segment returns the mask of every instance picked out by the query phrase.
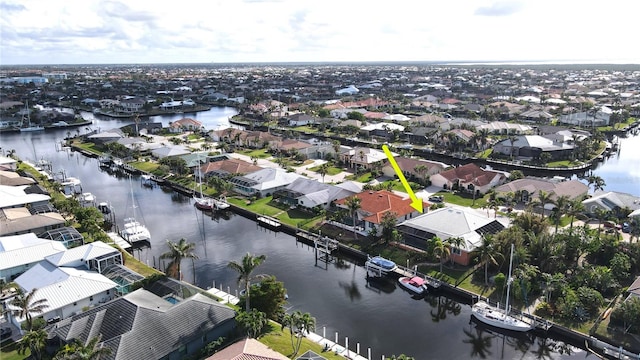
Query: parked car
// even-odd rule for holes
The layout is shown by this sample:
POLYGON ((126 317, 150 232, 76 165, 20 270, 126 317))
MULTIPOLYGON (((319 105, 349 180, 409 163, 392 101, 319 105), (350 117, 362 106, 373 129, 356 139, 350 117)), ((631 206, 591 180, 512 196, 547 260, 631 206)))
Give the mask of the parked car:
POLYGON ((442 195, 433 195, 428 198, 429 201, 435 203, 439 203, 444 201, 444 199, 442 195))
POLYGON ((11 338, 12 334, 12 329, 8 327, 6 327, 1 329, 0 330, 0 340, 3 341, 7 339, 11 338))
POLYGON ((616 229, 620 230, 621 228, 621 226, 611 221, 605 221, 604 220, 603 225, 605 228, 616 229))
POLYGON ((624 224, 623 222, 622 228, 622 232, 627 233, 629 233, 631 230, 630 224, 626 222, 624 224))

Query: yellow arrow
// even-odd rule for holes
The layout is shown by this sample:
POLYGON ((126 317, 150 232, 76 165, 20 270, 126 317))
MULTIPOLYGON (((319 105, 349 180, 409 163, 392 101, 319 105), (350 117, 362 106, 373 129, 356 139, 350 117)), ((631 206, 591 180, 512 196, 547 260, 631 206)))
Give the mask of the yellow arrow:
POLYGON ((412 201, 411 206, 418 211, 422 213, 423 211, 423 201, 417 197, 411 188, 402 171, 395 160, 387 145, 383 145, 382 149, 386 155, 392 167, 396 173, 402 184, 405 190, 409 195, 412 201))

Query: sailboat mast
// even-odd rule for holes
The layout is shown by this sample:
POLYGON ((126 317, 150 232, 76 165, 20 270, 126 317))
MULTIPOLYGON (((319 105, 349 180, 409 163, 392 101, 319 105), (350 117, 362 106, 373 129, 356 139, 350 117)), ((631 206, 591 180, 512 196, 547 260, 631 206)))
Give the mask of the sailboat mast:
POLYGON ((512 268, 513 260, 514 244, 511 244, 510 258, 509 271, 509 275, 507 281, 506 305, 505 310, 508 314, 509 310, 510 287, 512 280, 512 268))

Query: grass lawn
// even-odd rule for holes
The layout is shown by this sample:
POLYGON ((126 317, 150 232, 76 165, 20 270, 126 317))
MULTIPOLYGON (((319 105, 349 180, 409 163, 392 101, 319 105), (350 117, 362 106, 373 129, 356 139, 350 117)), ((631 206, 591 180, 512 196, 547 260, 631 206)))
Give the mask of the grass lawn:
MULTIPOLYGON (((400 180, 390 180, 383 183, 393 182, 393 186, 392 188, 393 190, 406 193, 407 192, 400 180)), ((411 188, 414 192, 419 190, 420 188, 421 190, 421 185, 417 183, 409 181, 408 182, 411 188)))
POLYGON ((265 149, 249 149, 245 150, 240 150, 236 151, 237 153, 261 159, 267 158, 273 156, 265 149))
POLYGON ((487 204, 488 196, 478 197, 474 201, 473 197, 462 196, 458 194, 449 192, 438 192, 437 195, 441 195, 444 197, 444 201, 450 203, 461 206, 477 208, 481 208, 487 204))
MULTIPOLYGON (((273 350, 290 357, 293 355, 293 349, 291 344, 290 331, 285 328, 282 332, 280 325, 275 323, 270 323, 270 329, 266 334, 261 336, 258 340, 269 347, 273 350)), ((306 351, 311 350, 318 354, 320 354, 327 359, 332 360, 344 360, 344 357, 337 355, 332 352, 322 352, 322 346, 305 338, 302 341, 300 349, 297 355, 299 356, 305 353, 306 351)))
MULTIPOLYGON (((334 166, 330 166, 327 169, 327 171, 326 175, 333 176, 338 174, 342 172, 343 170, 340 168, 334 166)), ((308 170, 315 172, 319 172, 320 168, 320 166, 315 166, 317 167, 308 168, 308 170)))
MULTIPOLYGON (((436 266, 428 268, 425 273, 433 277, 446 281, 451 284, 457 284, 460 288, 479 294, 484 297, 490 297, 496 290, 494 286, 487 286, 481 282, 473 281, 473 268, 451 269, 445 264, 442 274, 439 271, 439 266, 436 266)), ((477 271, 484 272, 483 268, 479 268, 477 271)))
POLYGON ((552 168, 560 168, 577 166, 581 164, 582 163, 577 163, 572 161, 566 160, 561 160, 563 161, 559 161, 551 162, 547 163, 546 166, 552 168))
POLYGON ((102 154, 103 153, 99 150, 95 148, 95 144, 93 143, 86 143, 75 141, 72 144, 82 149, 92 153, 98 154, 102 154))
POLYGON ((488 159, 492 152, 492 149, 487 149, 482 152, 476 153, 476 155, 475 156, 482 159, 488 159))
POLYGON ((228 198, 228 201, 235 205, 252 211, 258 214, 270 216, 274 216, 275 215, 283 210, 273 206, 268 203, 272 201, 272 196, 268 196, 251 202, 251 204, 247 205, 247 200, 239 198, 228 198))
POLYGON ((129 164, 135 168, 145 172, 152 172, 158 168, 159 164, 155 162, 145 161, 136 161, 129 164))
POLYGON ((130 254, 126 251, 122 251, 124 258, 125 266, 130 269, 145 277, 147 277, 156 274, 161 274, 161 272, 151 267, 150 267, 136 259, 130 254))
POLYGON ((27 348, 25 354, 18 354, 16 347, 17 347, 17 343, 13 341, 7 341, 2 343, 2 347, 0 349, 0 359, 5 360, 20 360, 28 358, 30 356, 30 352, 27 348))
POLYGON ((357 182, 366 183, 367 183, 374 179, 370 171, 356 176, 354 173, 354 175, 350 175, 345 178, 347 180, 352 180, 357 182))
POLYGON ((294 128, 293 129, 293 130, 306 133, 314 133, 318 132, 318 129, 315 128, 310 126, 299 126, 294 128))

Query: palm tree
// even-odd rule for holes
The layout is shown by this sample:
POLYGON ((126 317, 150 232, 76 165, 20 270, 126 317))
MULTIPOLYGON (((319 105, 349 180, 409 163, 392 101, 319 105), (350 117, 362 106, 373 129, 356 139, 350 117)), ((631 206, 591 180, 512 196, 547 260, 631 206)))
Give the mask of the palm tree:
POLYGON ((424 185, 426 185, 426 182, 424 178, 426 173, 428 170, 428 168, 424 165, 421 164, 414 167, 414 171, 418 174, 421 182, 424 182, 424 185))
POLYGON ((587 178, 588 184, 589 186, 593 185, 594 187, 594 193, 599 190, 603 190, 606 185, 604 179, 599 176, 595 175, 591 175, 587 178))
POLYGON ((581 214, 584 210, 584 206, 580 200, 581 199, 574 199, 569 202, 567 209, 567 213, 571 218, 569 234, 571 235, 572 233, 575 216, 581 214))
POLYGON ((479 257, 480 263, 484 265, 485 281, 485 285, 488 285, 488 269, 489 263, 496 265, 498 264, 497 258, 500 254, 499 250, 494 244, 493 239, 491 235, 485 234, 483 236, 483 240, 482 245, 474 250, 475 254, 479 257))
POLYGON ((440 265, 440 273, 442 273, 443 262, 443 258, 450 255, 450 249, 447 243, 446 243, 439 237, 436 236, 431 239, 433 255, 438 258, 440 265))
POLYGON ((176 243, 167 240, 167 244, 169 248, 169 251, 160 255, 160 259, 172 259, 168 267, 169 271, 169 276, 180 280, 181 274, 181 261, 185 258, 197 259, 198 257, 193 251, 195 247, 195 243, 187 243, 186 239, 182 238, 176 243))
POLYGON ((542 190, 540 190, 538 194, 538 201, 540 202, 541 208, 541 215, 544 220, 545 214, 544 216, 545 209, 545 205, 551 202, 551 194, 542 190))
POLYGON ((513 136, 509 136, 510 146, 510 160, 513 161, 514 151, 514 144, 518 139, 518 137, 511 135, 513 136))
POLYGON ((328 172, 330 165, 329 167, 329 163, 325 163, 321 164, 318 170, 318 173, 321 175, 322 179, 323 184, 325 176, 328 172))
POLYGON ((566 195, 561 195, 555 199, 555 206, 554 210, 556 218, 555 228, 554 233, 557 233, 558 227, 559 224, 562 216, 567 210, 568 205, 570 201, 570 198, 566 195))
POLYGON ((34 301, 35 295, 37 288, 34 288, 26 294, 19 288, 17 295, 11 300, 10 304, 16 308, 14 310, 10 310, 12 315, 20 318, 24 318, 26 322, 26 331, 32 331, 33 319, 32 314, 38 314, 43 313, 45 309, 49 307, 47 299, 39 299, 34 301))
POLYGON ((48 335, 46 331, 42 329, 27 331, 22 338, 17 344, 18 354, 25 354, 26 350, 29 349, 32 357, 38 360, 42 358, 43 351, 46 346, 46 342, 48 335))
MULTIPOLYGON (((461 237, 451 237, 446 240, 446 243, 448 243, 450 247, 456 248, 459 249, 465 244, 465 239, 461 237)), ((453 256, 450 256, 451 263, 452 267, 454 263, 453 258, 453 256)))
POLYGON ((463 329, 464 334, 469 338, 463 340, 463 343, 470 344, 472 348, 471 349, 471 357, 477 357, 483 359, 489 357, 493 354, 490 350, 492 344, 492 340, 493 336, 489 335, 484 335, 485 333, 479 327, 475 327, 475 336, 471 330, 463 329))
POLYGON ((285 314, 282 321, 282 331, 285 327, 289 328, 292 346, 294 351, 291 357, 294 358, 299 351, 302 340, 305 336, 305 334, 315 330, 316 320, 308 313, 303 313, 299 311, 296 311, 291 314, 285 314), (296 340, 294 343, 294 336, 296 340))
POLYGON ((241 263, 233 261, 229 262, 228 267, 236 271, 239 275, 237 280, 238 284, 243 284, 245 288, 245 311, 249 312, 250 306, 250 283, 253 278, 252 274, 255 269, 265 261, 266 257, 265 255, 254 256, 249 253, 247 253, 242 259, 241 263))
POLYGON ((361 207, 361 200, 358 196, 353 196, 346 199, 345 204, 348 208, 351 216, 353 220, 353 226, 354 238, 357 239, 356 223, 357 219, 357 212, 361 207))
POLYGON ((101 342, 102 334, 100 334, 92 338, 88 343, 84 344, 77 339, 72 343, 64 347, 54 358, 56 360, 99 360, 103 354, 107 356, 111 354, 111 349, 105 346, 101 342))

